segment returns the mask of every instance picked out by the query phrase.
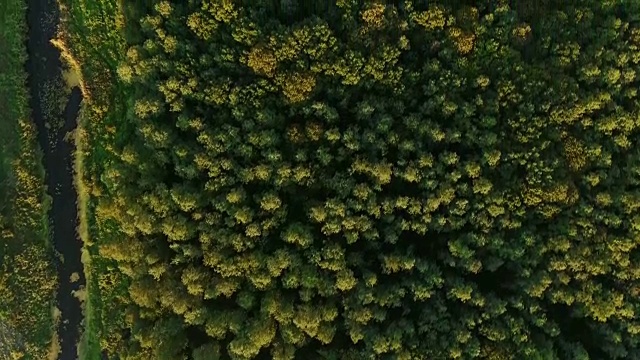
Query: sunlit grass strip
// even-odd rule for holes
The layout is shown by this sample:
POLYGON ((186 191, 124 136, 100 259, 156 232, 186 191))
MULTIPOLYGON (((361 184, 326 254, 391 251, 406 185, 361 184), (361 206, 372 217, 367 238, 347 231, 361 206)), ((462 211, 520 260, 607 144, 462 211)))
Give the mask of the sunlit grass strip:
MULTIPOLYGON (((56 333, 54 331, 52 340, 49 346, 49 351, 47 356, 47 360, 57 360, 59 355, 61 351, 61 346, 57 331, 56 333)), ((51 312, 52 310, 52 317, 56 325, 59 324, 61 317, 61 313, 59 309, 55 306, 53 306, 51 312)))

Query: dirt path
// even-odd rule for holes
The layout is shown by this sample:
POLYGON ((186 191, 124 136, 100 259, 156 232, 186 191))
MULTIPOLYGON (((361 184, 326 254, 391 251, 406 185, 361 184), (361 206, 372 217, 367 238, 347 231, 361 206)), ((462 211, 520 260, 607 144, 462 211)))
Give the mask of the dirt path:
POLYGON ((82 317, 80 302, 72 293, 85 283, 81 257, 82 244, 77 235, 77 196, 73 181, 72 156, 74 152, 73 143, 64 140, 65 134, 75 128, 77 115, 82 97, 78 88, 74 89, 64 111, 64 123, 60 129, 51 134, 44 121, 50 109, 50 102, 43 101, 42 90, 61 76, 61 63, 59 51, 48 41, 54 37, 59 17, 59 12, 55 0, 28 0, 28 22, 29 28, 27 45, 29 57, 27 68, 29 76, 28 84, 30 89, 33 118, 38 130, 38 140, 44 153, 44 164, 49 195, 53 198, 52 208, 49 215, 51 224, 53 242, 56 249, 64 259, 57 263, 59 280, 57 302, 62 314, 58 334, 61 344, 61 353, 58 360, 75 360, 77 356, 77 345, 79 338, 79 327, 82 317), (73 283, 71 277, 75 273, 81 277, 73 283))

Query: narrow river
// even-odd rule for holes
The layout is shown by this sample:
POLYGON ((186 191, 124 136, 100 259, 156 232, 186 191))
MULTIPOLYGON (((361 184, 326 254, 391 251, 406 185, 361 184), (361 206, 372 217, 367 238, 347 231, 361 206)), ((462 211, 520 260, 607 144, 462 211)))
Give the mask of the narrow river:
POLYGON ((38 130, 38 141, 44 153, 44 165, 46 172, 46 183, 49 194, 53 200, 49 216, 54 247, 63 256, 57 263, 59 282, 58 287, 57 302, 61 315, 58 331, 61 348, 59 360, 75 360, 77 356, 77 345, 79 338, 79 328, 82 318, 80 301, 71 292, 78 290, 85 282, 81 257, 82 244, 77 233, 77 194, 73 182, 73 156, 75 148, 72 142, 65 140, 66 133, 75 129, 77 116, 82 98, 80 89, 74 88, 63 112, 63 119, 58 119, 60 128, 53 132, 54 127, 47 126, 46 118, 51 112, 51 103, 42 98, 42 90, 60 78, 62 65, 59 51, 49 42, 55 35, 59 19, 59 13, 56 0, 28 0, 28 56, 27 69, 29 77, 28 84, 30 89, 33 118, 38 130))

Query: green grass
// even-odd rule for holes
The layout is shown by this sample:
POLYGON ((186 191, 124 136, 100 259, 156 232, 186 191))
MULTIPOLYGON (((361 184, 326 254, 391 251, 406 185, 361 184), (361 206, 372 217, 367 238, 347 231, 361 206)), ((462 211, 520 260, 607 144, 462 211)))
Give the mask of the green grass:
POLYGON ((13 344, 0 339, 0 358, 46 359, 54 332, 55 324, 51 310, 54 304, 56 283, 52 246, 49 241, 49 234, 47 213, 50 202, 44 187, 44 171, 36 139, 36 130, 30 118, 24 63, 27 57, 24 42, 26 34, 25 20, 26 3, 22 0, 5 0, 0 3, 0 92, 0 196, 6 199, 0 207, 1 220, 0 251, 0 325, 4 334, 3 339, 13 339, 13 344))
POLYGON ((79 123, 75 138, 77 148, 75 161, 76 187, 78 191, 80 220, 79 233, 84 243, 83 257, 87 294, 84 311, 83 333, 78 348, 78 355, 81 360, 99 359, 103 349, 116 351, 122 342, 120 331, 124 325, 124 303, 127 297, 127 281, 114 264, 98 255, 100 246, 118 235, 117 229, 95 220, 95 208, 102 191, 98 180, 102 170, 101 165, 114 156, 109 149, 112 133, 109 129, 115 128, 126 112, 126 106, 129 90, 117 81, 115 75, 118 64, 126 53, 126 43, 124 31, 124 13, 118 0, 61 0, 63 30, 59 36, 58 47, 63 50, 63 56, 77 74, 85 98, 79 117, 79 123))

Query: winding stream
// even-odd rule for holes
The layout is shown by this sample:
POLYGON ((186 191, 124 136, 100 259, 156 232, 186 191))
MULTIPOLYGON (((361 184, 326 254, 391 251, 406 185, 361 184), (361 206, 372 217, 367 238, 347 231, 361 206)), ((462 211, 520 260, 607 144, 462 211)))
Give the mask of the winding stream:
POLYGON ((73 156, 75 148, 72 142, 65 140, 66 133, 75 129, 77 116, 82 98, 79 88, 74 88, 64 110, 61 128, 54 130, 45 123, 50 104, 42 99, 42 90, 61 77, 62 65, 59 51, 49 42, 55 35, 59 19, 59 12, 56 0, 28 0, 28 39, 27 46, 29 58, 27 65, 29 77, 28 84, 30 88, 32 115, 38 130, 38 140, 44 154, 43 160, 46 173, 46 184, 53 201, 49 215, 51 226, 52 238, 55 248, 62 258, 57 261, 58 276, 59 280, 57 298, 57 305, 62 314, 57 331, 61 347, 60 360, 75 360, 77 356, 77 345, 79 338, 79 328, 82 318, 81 303, 72 293, 85 284, 81 255, 82 243, 77 234, 77 194, 73 182, 73 156))

